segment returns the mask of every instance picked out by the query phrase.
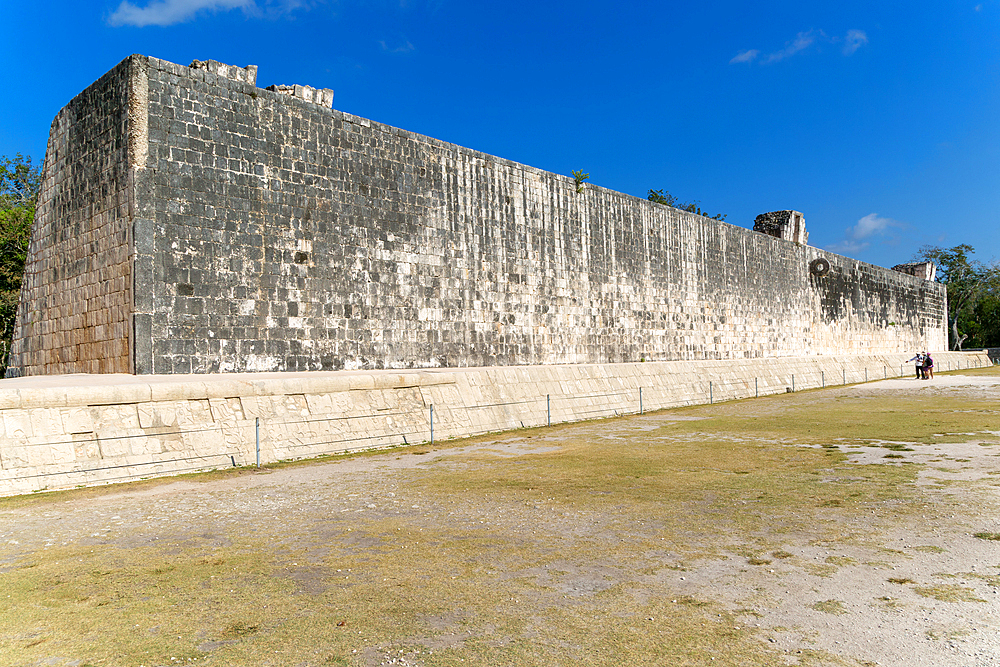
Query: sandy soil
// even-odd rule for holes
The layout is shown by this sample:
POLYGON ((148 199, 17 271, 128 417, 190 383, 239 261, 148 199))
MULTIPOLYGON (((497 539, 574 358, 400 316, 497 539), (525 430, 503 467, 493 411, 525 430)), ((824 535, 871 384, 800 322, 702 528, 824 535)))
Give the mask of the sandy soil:
MULTIPOLYGON (((932 498, 923 517, 894 519, 890 508, 850 518, 854 534, 868 532, 874 537, 869 543, 810 543, 809 539, 752 563, 747 558, 708 559, 689 563, 685 570, 663 568, 647 578, 671 578, 678 595, 719 601, 748 627, 760 627, 760 636, 787 665, 802 664, 803 657, 818 649, 840 658, 845 665, 974 667, 1000 665, 1000 542, 976 538, 975 531, 1000 532, 1000 448, 970 442, 942 445, 910 444, 886 459, 887 450, 877 445, 844 449, 853 462, 898 465, 907 460, 923 464, 918 482, 932 498)), ((407 515, 433 523, 445 515, 458 524, 492 521, 495 530, 575 530, 574 518, 539 505, 503 519, 487 505, 439 505, 408 491, 395 474, 444 464, 441 450, 424 454, 359 457, 332 464, 299 466, 209 482, 176 481, 134 490, 109 490, 103 495, 0 511, 0 571, 47 547, 75 544, 149 544, 161 539, 195 539, 224 543, 226 531, 235 526, 278 536, 292 513, 300 516, 315 512, 350 522, 350 516, 407 515)), ((967 376, 941 376, 932 381, 892 380, 833 390, 874 397, 910 392, 1000 398, 1000 379, 967 376)), ((513 435, 468 446, 506 457, 558 446, 558 436, 525 441, 513 435)), ((613 568, 595 573, 578 564, 565 563, 562 584, 570 592, 607 586, 621 574, 613 568)), ((621 437, 597 421, 575 428, 573 438, 590 430, 598 437, 621 437)), ((290 572, 306 589, 322 579, 303 568, 290 572)), ((654 428, 659 421, 678 418, 656 415, 639 418, 654 428)), ((383 656, 372 656, 373 664, 387 664, 383 656)), ((599 517, 584 517, 592 525, 599 517)), ((537 572, 540 583, 547 573, 537 572)))

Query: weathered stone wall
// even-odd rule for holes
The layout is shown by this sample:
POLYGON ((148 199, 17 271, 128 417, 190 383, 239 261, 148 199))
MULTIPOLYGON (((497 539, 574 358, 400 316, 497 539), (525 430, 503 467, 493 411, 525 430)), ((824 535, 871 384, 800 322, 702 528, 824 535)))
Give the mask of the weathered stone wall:
MULTIPOLYGON (((284 94, 258 89, 250 81, 134 55, 125 65, 141 86, 142 132, 132 129, 134 274, 134 372, 141 374, 476 366, 707 359, 895 352, 945 348, 945 292, 940 285, 590 185, 578 194, 571 179, 362 119, 284 94), (825 275, 810 273, 810 262, 824 256, 831 266, 825 275)), ((55 364, 43 354, 47 341, 20 358, 15 373, 90 371, 86 365, 55 364)), ((44 309, 28 294, 29 309, 44 309)), ((95 151, 113 163, 113 151, 95 151)))
MULTIPOLYGON (((699 404, 896 377, 913 377, 913 365, 905 363, 910 354, 851 356, 823 356, 588 365, 533 366, 405 371, 370 371, 288 374, 235 374, 189 377, 172 376, 21 378, 0 383, 0 496, 133 480, 223 467, 254 465, 259 457, 261 463, 425 442, 431 438, 431 406, 434 437, 439 440, 519 428, 629 414, 675 406, 699 404)), ((979 367, 991 364, 985 353, 940 352, 934 355, 938 371, 979 367)))
POLYGON ((132 199, 128 166, 131 69, 125 61, 85 90, 60 111, 52 123, 42 175, 42 185, 28 255, 9 365, 20 374, 61 373, 130 373, 131 290, 130 223, 132 199))
POLYGON ((207 74, 193 77, 190 69, 150 60, 150 163, 156 174, 153 280, 138 311, 150 314, 152 348, 140 367, 156 373, 616 362, 641 359, 709 359, 943 348, 943 290, 936 285, 831 254, 832 272, 821 279, 809 274, 809 262, 823 252, 590 185, 579 195, 570 179, 207 74))

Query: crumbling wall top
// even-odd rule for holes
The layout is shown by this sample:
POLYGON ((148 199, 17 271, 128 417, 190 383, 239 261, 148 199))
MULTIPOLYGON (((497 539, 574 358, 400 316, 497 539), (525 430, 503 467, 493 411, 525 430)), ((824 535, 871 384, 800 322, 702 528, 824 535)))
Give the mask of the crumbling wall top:
POLYGON ((758 215, 755 220, 753 230, 803 245, 807 245, 808 234, 806 230, 804 216, 801 212, 790 210, 783 210, 765 213, 758 215))
POLYGON ((325 107, 332 108, 334 97, 334 90, 330 89, 317 89, 310 86, 299 85, 275 85, 269 86, 266 90, 280 93, 298 98, 308 102, 318 104, 325 107))
POLYGON ((905 263, 896 265, 892 267, 893 271, 904 273, 915 276, 924 280, 932 281, 936 281, 936 265, 932 262, 919 262, 915 263, 905 263))
POLYGON ((189 67, 193 69, 202 69, 231 80, 243 82, 252 85, 256 86, 257 69, 257 65, 250 65, 244 68, 226 64, 213 60, 199 61, 201 60, 193 60, 189 67))

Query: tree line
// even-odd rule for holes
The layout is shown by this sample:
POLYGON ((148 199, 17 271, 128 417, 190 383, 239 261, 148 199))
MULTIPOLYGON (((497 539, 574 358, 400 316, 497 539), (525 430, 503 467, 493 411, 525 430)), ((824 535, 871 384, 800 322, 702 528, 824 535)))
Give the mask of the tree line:
POLYGON ((0 157, 0 374, 6 369, 14 328, 24 268, 41 182, 40 170, 32 162, 31 158, 18 154, 14 158, 0 157))
POLYGON ((955 350, 989 347, 1000 347, 1000 266, 996 262, 985 264, 971 257, 976 250, 966 243, 949 248, 934 246, 922 246, 916 257, 916 261, 933 261, 937 266, 937 280, 947 286, 949 335, 950 347, 955 350))

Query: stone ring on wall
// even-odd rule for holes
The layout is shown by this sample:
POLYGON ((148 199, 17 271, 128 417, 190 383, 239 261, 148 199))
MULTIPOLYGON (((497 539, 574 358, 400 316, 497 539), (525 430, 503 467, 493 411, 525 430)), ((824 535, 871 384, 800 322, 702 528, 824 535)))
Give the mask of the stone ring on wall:
POLYGON ((828 274, 830 270, 830 262, 825 258, 817 258, 812 261, 809 266, 810 273, 818 277, 822 277, 828 274))

